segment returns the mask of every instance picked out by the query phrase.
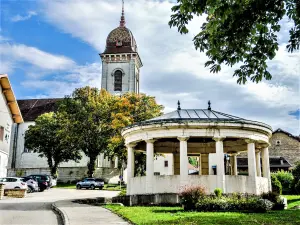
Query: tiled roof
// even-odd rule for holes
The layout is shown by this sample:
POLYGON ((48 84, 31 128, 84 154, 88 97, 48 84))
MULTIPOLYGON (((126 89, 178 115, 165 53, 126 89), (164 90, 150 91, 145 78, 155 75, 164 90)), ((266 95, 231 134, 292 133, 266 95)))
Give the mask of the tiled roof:
POLYGON ((276 130, 272 133, 274 134, 275 133, 283 133, 290 137, 295 139, 299 141, 300 143, 300 136, 295 136, 288 132, 283 130, 280 128, 276 130))
POLYGON ((45 113, 52 112, 56 110, 56 102, 57 102, 62 99, 60 98, 53 98, 49 99, 35 99, 17 100, 17 101, 22 114, 23 118, 25 122, 32 121, 33 121, 39 116, 45 113))
MULTIPOLYGON (((281 168, 288 168, 293 166, 283 157, 274 157, 270 156, 269 158, 270 162, 270 167, 281 168), (282 164, 281 162, 282 159, 282 164)), ((237 167, 240 168, 247 168, 248 166, 248 158, 244 157, 238 157, 237 160, 237 167)))

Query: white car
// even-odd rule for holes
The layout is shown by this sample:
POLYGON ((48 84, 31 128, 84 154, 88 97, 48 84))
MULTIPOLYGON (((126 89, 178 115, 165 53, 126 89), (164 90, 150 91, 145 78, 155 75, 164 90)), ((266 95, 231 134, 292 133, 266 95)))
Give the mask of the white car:
POLYGON ((0 183, 1 183, 5 184, 4 189, 27 189, 28 187, 26 183, 23 178, 15 177, 6 177, 4 178, 0 178, 0 183))

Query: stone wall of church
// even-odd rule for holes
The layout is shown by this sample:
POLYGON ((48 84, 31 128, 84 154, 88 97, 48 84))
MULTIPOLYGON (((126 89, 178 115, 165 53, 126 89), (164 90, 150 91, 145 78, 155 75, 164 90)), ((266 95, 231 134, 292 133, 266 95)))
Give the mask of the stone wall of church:
MULTIPOLYGON (((11 146, 9 168, 13 167, 12 166, 12 161, 15 161, 14 165, 16 169, 44 168, 48 168, 48 166, 46 158, 41 158, 38 153, 35 153, 25 148, 25 133, 29 126, 34 124, 34 122, 25 122, 18 125, 16 148, 13 148, 13 145, 11 146), (13 151, 16 151, 15 156, 13 156, 13 151)), ((61 163, 60 167, 85 167, 90 159, 82 153, 82 159, 78 162, 72 161, 61 163)), ((97 160, 96 165, 99 167, 106 167, 110 169, 112 162, 105 158, 104 158, 103 154, 100 154, 97 160)), ((14 130, 12 133, 15 134, 14 130)), ((13 127, 16 129, 16 126, 13 127)))
POLYGON ((281 156, 288 160, 292 165, 293 167, 297 161, 300 161, 300 142, 294 138, 290 137, 286 134, 285 133, 277 132, 278 133, 274 133, 270 141, 271 146, 269 148, 269 152, 270 156, 281 156))

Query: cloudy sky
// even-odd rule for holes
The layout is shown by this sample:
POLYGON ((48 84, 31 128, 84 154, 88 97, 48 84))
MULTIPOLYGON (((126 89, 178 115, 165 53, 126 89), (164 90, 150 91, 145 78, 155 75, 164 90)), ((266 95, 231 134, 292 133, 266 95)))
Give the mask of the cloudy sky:
MULTIPOLYGON (((264 122, 270 124, 274 129, 281 128, 296 135, 300 133, 299 113, 300 59, 300 53, 296 52, 292 54, 288 53, 285 47, 288 40, 288 30, 293 24, 285 18, 281 23, 282 29, 278 36, 280 43, 280 48, 275 59, 268 63, 270 72, 273 76, 272 81, 265 81, 258 84, 250 83, 243 85, 236 84, 236 78, 231 77, 235 68, 223 67, 220 74, 210 74, 208 69, 203 66, 207 59, 204 53, 200 53, 195 50, 192 40, 194 35, 198 32, 204 18, 195 18, 189 26, 191 32, 186 35, 180 35, 175 28, 170 29, 168 23, 171 13, 172 1, 159 0, 126 0, 125 7, 126 26, 133 32, 139 48, 139 53, 144 65, 141 71, 141 86, 142 92, 155 96, 158 102, 164 105, 167 112, 175 109, 177 100, 181 101, 182 108, 206 108, 208 99, 212 101, 212 109, 245 118, 264 122)), ((121 12, 121 0, 44 0, 25 0, 19 1, 1 0, 0 59, 0 73, 8 73, 15 93, 18 99, 35 98, 61 97, 72 92, 75 88, 87 85, 101 87, 101 62, 98 54, 104 51, 107 34, 118 26, 121 12)))

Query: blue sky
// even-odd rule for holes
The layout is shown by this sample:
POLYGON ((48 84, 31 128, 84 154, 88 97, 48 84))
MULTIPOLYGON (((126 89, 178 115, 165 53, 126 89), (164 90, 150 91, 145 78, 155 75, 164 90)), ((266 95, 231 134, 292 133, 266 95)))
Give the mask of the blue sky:
MULTIPOLYGON (((299 95, 300 53, 296 52, 292 54, 288 53, 285 48, 288 38, 288 31, 292 24, 286 18, 281 22, 282 28, 278 35, 280 47, 275 59, 268 63, 270 72, 273 76, 272 81, 265 81, 259 84, 249 83, 241 86, 236 84, 236 78, 231 78, 235 68, 223 67, 220 74, 210 74, 208 69, 203 66, 207 59, 204 53, 197 52, 194 48, 192 40, 205 18, 195 18, 189 26, 190 33, 186 35, 181 35, 174 29, 169 29, 168 22, 171 13, 172 1, 127 0, 125 4, 126 25, 134 34, 144 66, 141 71, 141 86, 142 92, 155 96, 158 102, 166 106, 165 112, 176 109, 176 100, 180 100, 183 108, 207 108, 207 100, 211 100, 213 109, 249 119, 261 121, 270 124, 274 129, 281 128, 299 136, 300 131, 299 118, 299 95)), ((105 41, 109 32, 120 24, 121 0, 50 0, 25 0, 19 1, 1 0, 0 61, 0 73, 7 73, 13 86, 14 91, 18 99, 33 98, 61 97, 72 92, 74 88, 87 85, 101 87, 101 63, 99 55, 105 47, 105 41)))

